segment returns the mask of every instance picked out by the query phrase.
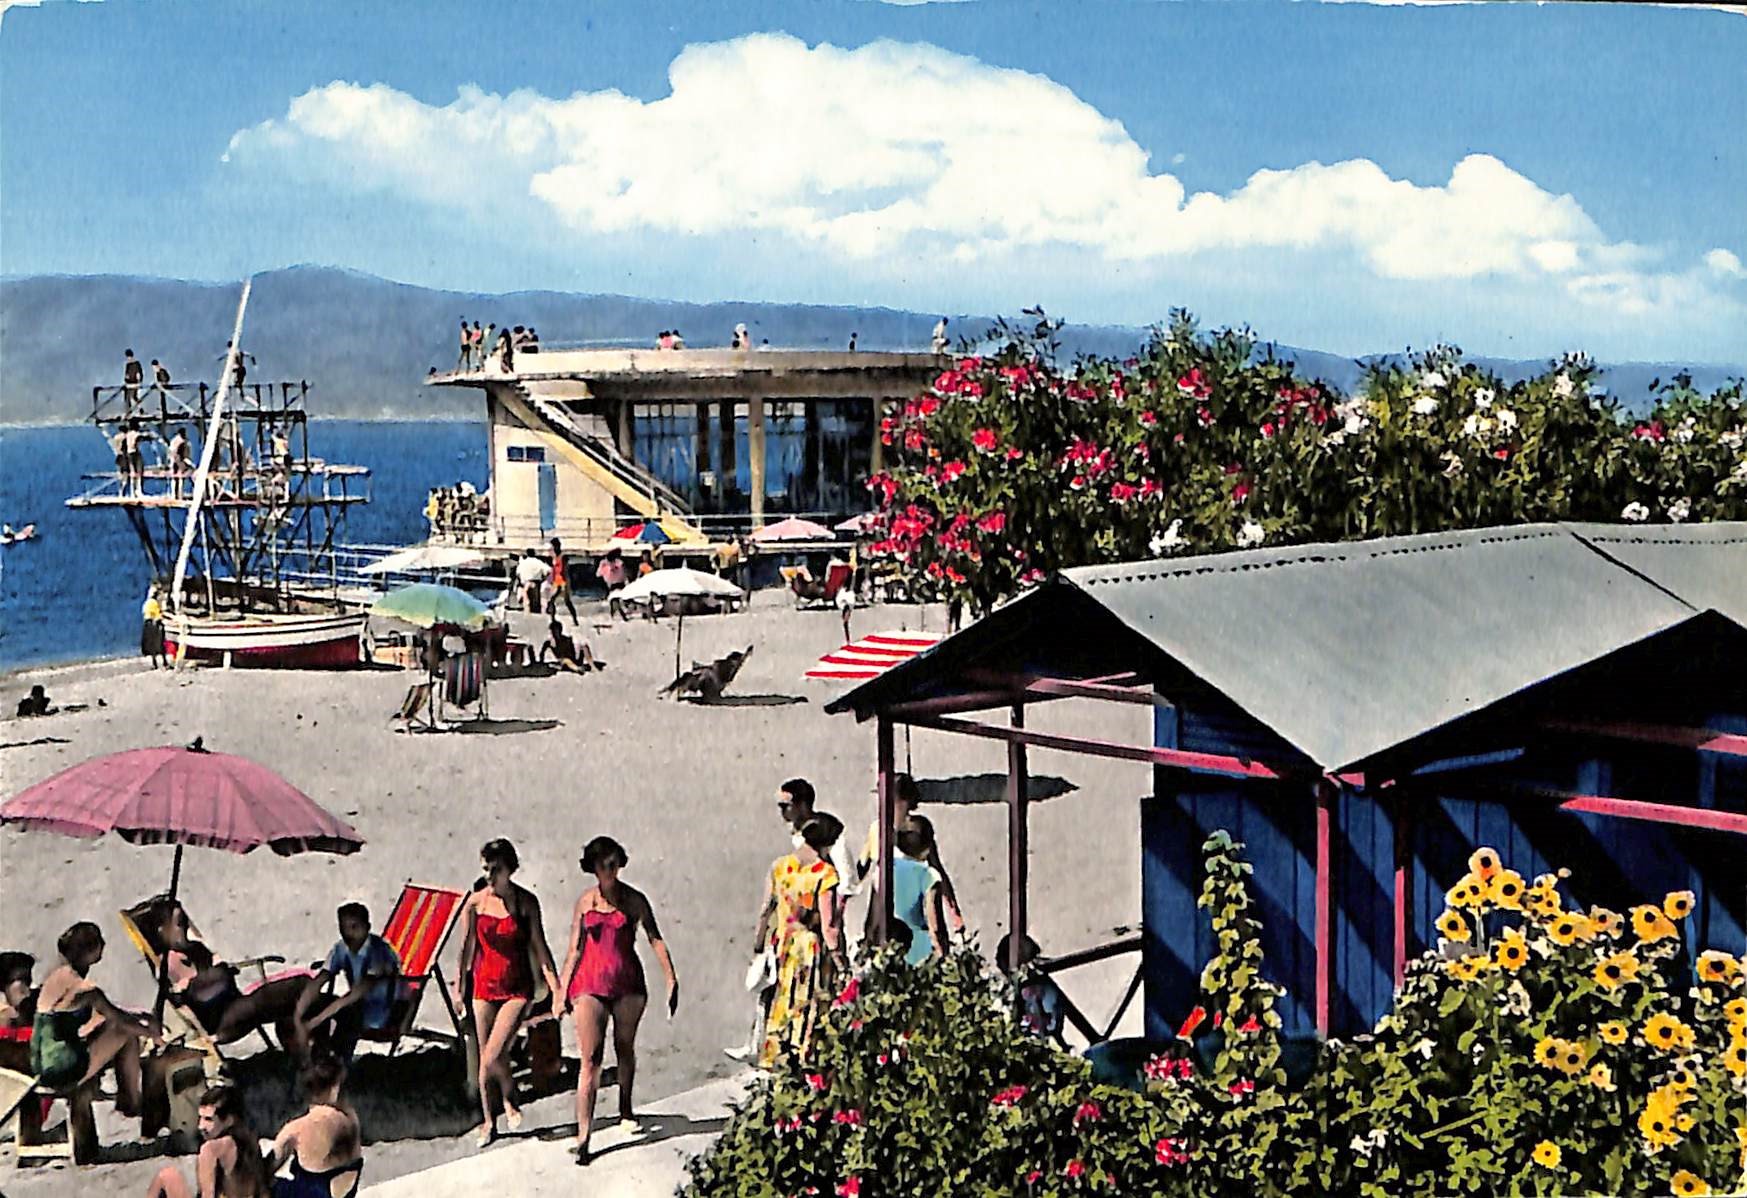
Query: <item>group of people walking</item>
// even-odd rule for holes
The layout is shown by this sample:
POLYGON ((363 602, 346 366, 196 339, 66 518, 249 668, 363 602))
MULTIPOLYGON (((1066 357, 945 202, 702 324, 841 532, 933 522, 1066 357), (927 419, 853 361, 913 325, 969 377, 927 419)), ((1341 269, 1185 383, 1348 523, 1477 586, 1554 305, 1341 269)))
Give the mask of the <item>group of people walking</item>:
POLYGON ((483 325, 477 319, 470 324, 464 316, 460 321, 458 338, 459 352, 456 369, 460 371, 485 370, 488 362, 494 362, 503 373, 512 372, 515 355, 522 353, 538 353, 540 346, 537 330, 530 326, 505 326, 500 331, 494 322, 483 325))

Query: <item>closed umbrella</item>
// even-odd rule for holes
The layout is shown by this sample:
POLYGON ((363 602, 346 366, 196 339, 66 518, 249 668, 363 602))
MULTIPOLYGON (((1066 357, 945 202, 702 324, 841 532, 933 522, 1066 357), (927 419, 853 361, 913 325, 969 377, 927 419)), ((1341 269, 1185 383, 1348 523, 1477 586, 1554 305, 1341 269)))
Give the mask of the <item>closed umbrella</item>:
MULTIPOLYGON (((175 844, 169 893, 173 900, 178 891, 184 846, 192 845, 245 854, 264 845, 282 857, 311 851, 348 855, 363 847, 364 840, 350 824, 338 819, 269 768, 242 757, 205 750, 198 739, 190 746, 132 750, 87 760, 29 788, 0 806, 0 823, 90 839, 112 833, 134 844, 175 844)), ((159 1015, 162 1009, 164 975, 160 969, 159 1015)))
MULTIPOLYGON (((707 597, 738 598, 743 594, 737 585, 716 575, 682 567, 656 570, 634 581, 616 594, 621 603, 672 597, 707 597)), ((683 634, 683 610, 677 620, 675 657, 676 678, 680 671, 680 651, 683 634)))
POLYGON ((456 588, 437 584, 419 583, 399 588, 380 597, 371 607, 370 613, 428 628, 440 624, 452 625, 474 631, 484 626, 489 617, 489 608, 479 600, 456 588))

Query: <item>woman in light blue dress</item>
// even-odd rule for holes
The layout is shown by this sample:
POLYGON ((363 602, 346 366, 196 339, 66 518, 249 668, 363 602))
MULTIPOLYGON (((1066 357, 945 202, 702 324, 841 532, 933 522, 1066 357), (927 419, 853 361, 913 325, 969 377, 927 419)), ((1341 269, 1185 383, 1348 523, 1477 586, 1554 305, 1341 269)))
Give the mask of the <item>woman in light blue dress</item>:
POLYGON ((909 928, 913 937, 905 960, 912 965, 919 965, 935 956, 944 957, 947 943, 943 930, 941 903, 942 890, 940 873, 926 862, 935 842, 932 824, 926 817, 914 814, 909 822, 898 829, 895 839, 896 854, 893 859, 893 911, 909 928))

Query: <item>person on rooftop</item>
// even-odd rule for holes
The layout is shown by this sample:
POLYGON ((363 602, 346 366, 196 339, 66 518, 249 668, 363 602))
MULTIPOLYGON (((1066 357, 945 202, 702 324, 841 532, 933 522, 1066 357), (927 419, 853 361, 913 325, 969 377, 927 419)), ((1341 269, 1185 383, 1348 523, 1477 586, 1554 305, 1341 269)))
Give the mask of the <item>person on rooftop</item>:
POLYGON ((125 413, 131 417, 137 408, 140 396, 140 389, 144 379, 143 366, 136 357, 132 348, 125 350, 123 390, 125 413))
POLYGON ((848 352, 856 352, 857 348, 858 332, 852 331, 849 338, 848 347, 848 352))
POLYGON ((155 386, 161 390, 167 390, 171 385, 171 375, 167 368, 154 358, 151 362, 155 386))
POLYGON ((948 348, 948 318, 943 315, 934 327, 931 342, 933 352, 938 355, 946 353, 948 348))
POLYGON ((182 497, 185 481, 192 472, 193 466, 191 445, 185 431, 181 426, 176 426, 166 446, 165 454, 172 481, 172 496, 178 499, 182 497))

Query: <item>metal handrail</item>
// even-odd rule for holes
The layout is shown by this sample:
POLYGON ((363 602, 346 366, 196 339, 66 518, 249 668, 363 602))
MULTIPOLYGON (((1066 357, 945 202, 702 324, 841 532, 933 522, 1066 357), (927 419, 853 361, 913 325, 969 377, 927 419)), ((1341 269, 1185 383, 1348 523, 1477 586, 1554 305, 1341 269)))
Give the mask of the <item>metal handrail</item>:
MULTIPOLYGON (((1090 1020, 1068 996, 1065 991, 1061 992, 1065 1018, 1093 1045, 1110 1039, 1131 1005, 1142 983, 1144 963, 1137 966, 1121 998, 1101 1028, 1090 1020)), ((1040 958, 1036 963, 1038 970, 1051 977, 1069 970, 1131 953, 1141 953, 1144 942, 1144 935, 1136 933, 1105 944, 1049 958, 1040 958)))

